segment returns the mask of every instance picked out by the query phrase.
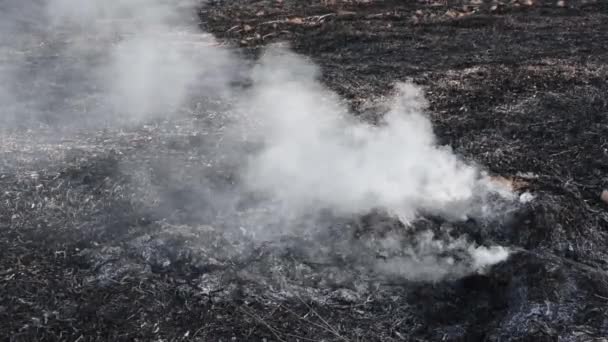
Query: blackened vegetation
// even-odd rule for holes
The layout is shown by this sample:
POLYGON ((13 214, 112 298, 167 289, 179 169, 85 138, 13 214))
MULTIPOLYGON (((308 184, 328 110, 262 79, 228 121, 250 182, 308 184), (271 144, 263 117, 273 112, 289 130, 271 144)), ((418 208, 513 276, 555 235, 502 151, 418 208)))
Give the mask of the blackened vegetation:
MULTIPOLYGON (((230 159, 210 165, 207 147, 217 140, 206 124, 163 125, 123 134, 108 132, 76 142, 58 142, 31 154, 10 151, 11 140, 5 140, 0 181, 0 336, 13 341, 95 340, 224 341, 355 341, 474 340, 587 341, 608 336, 607 211, 598 194, 608 186, 608 115, 607 53, 608 7, 602 1, 517 1, 501 3, 449 1, 436 4, 429 1, 262 1, 236 0, 212 2, 201 11, 202 26, 255 56, 264 43, 285 41, 323 66, 323 82, 350 100, 363 119, 377 121, 366 100, 387 93, 394 81, 411 79, 425 87, 433 123, 441 143, 451 145, 458 153, 500 175, 524 180, 537 198, 500 223, 468 222, 450 225, 433 218, 422 219, 413 229, 432 229, 438 234, 467 235, 478 243, 511 245, 517 252, 508 261, 478 275, 426 284, 376 275, 367 266, 373 260, 388 257, 371 242, 403 228, 379 212, 347 221, 328 217, 322 246, 303 235, 260 246, 246 241, 239 229, 206 224, 205 217, 222 217, 222 198, 207 198, 206 194, 228 193, 236 180, 230 159)), ((193 122, 210 120, 211 115, 198 113, 193 122)))

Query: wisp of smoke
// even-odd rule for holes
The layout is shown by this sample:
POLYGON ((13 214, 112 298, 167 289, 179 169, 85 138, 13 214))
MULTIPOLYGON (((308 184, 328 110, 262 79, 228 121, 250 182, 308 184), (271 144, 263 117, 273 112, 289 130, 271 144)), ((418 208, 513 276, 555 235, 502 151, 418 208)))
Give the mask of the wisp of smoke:
POLYGON ((501 246, 494 246, 490 247, 478 246, 468 241, 463 237, 447 240, 436 237, 431 231, 424 231, 415 235, 412 240, 405 243, 395 236, 385 238, 381 242, 387 252, 394 251, 395 255, 388 257, 384 260, 377 260, 374 267, 381 272, 393 276, 419 281, 439 281, 448 277, 460 277, 475 272, 483 273, 488 267, 508 259, 509 250, 501 246))

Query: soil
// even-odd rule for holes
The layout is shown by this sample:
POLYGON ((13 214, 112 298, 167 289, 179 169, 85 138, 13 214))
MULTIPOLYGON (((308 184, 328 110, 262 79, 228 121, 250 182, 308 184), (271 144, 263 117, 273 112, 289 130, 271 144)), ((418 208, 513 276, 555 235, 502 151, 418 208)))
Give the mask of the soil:
MULTIPOLYGON (((190 116, 126 131, 109 131, 29 145, 31 150, 22 150, 23 141, 35 141, 25 133, 3 136, 0 179, 0 337, 12 341, 582 341, 608 339, 608 209, 599 196, 608 185, 608 82, 608 5, 601 1, 515 1, 506 2, 362 0, 358 1, 234 0, 208 2, 199 12, 201 27, 254 61, 269 43, 284 42, 322 67, 322 82, 347 99, 360 118, 376 123, 379 118, 368 102, 390 92, 395 82, 410 80, 424 87, 430 106, 428 111, 440 143, 450 145, 458 154, 498 175, 516 180, 536 197, 500 223, 464 222, 451 228, 483 244, 496 242, 516 250, 509 259, 480 274, 431 282, 383 278, 353 265, 353 245, 366 252, 365 238, 403 227, 380 212, 349 219, 328 219, 325 245, 307 249, 309 241, 302 237, 260 246, 233 237, 240 231, 206 223, 204 217, 218 216, 219 199, 204 197, 214 188, 231 189, 234 161, 214 157, 208 146, 218 132, 211 127, 225 118, 218 103, 190 116)), ((426 217, 415 225, 439 231, 444 222, 426 217)))

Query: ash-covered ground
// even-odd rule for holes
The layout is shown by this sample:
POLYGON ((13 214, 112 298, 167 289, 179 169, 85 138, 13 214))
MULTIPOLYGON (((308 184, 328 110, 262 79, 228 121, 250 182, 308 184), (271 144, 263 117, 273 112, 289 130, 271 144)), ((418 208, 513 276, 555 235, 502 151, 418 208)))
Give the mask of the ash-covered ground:
POLYGON ((72 0, 51 0, 51 7, 4 5, 0 57, 1 148, 0 179, 0 337, 12 341, 508 341, 601 341, 608 336, 608 209, 599 196, 608 185, 607 52, 608 7, 601 1, 438 2, 426 1, 216 1, 168 10, 164 2, 119 1, 120 5, 80 7, 72 0), (403 112, 414 119, 403 122, 392 118, 403 112), (182 27, 188 24, 200 27, 197 32, 182 27), (297 56, 274 43, 290 46, 297 56))

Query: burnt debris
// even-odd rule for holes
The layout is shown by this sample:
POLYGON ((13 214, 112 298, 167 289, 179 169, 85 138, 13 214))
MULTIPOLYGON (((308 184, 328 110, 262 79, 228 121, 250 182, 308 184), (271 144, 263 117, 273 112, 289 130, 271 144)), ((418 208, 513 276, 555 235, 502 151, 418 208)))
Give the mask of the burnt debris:
MULTIPOLYGON (((499 219, 450 223, 435 217, 423 217, 406 230, 401 222, 379 211, 360 217, 336 217, 332 212, 305 223, 295 233, 262 244, 238 224, 266 214, 253 204, 264 200, 251 195, 232 202, 231 189, 239 182, 236 162, 214 154, 220 135, 208 125, 228 119, 216 103, 179 118, 126 132, 107 131, 70 140, 55 139, 20 150, 29 133, 5 134, 0 163, 0 337, 12 341, 458 341, 468 340, 589 341, 608 337, 608 209, 600 197, 608 185, 608 82, 608 11, 603 1, 353 1, 234 0, 210 1, 200 9, 200 26, 253 60, 267 43, 286 42, 297 52, 308 56, 321 66, 323 83, 343 96, 363 120, 377 123, 380 119, 370 99, 388 94, 393 83, 410 79, 424 87, 434 128, 441 143, 452 146, 461 156, 521 185, 535 197, 499 219), (402 277, 376 264, 407 263, 412 257, 406 251, 425 247, 413 232, 432 231, 434 240, 447 243, 461 237, 480 246, 507 245, 512 252, 506 261, 462 275, 448 266, 453 259, 466 266, 471 256, 457 247, 434 256, 447 265, 440 279, 402 277), (222 211, 230 204, 243 213, 240 217, 222 211)), ((236 149, 255 149, 251 146, 231 146, 236 149)))

